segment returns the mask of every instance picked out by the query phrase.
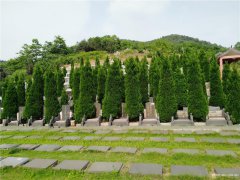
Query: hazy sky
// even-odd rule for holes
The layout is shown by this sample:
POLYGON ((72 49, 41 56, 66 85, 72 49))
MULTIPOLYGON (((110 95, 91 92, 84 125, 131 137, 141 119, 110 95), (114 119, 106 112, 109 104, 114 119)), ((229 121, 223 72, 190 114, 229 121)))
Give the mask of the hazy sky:
POLYGON ((116 34, 119 38, 124 38, 143 41, 155 39, 170 34, 179 34, 194 37, 229 47, 240 40, 240 0, 227 0, 223 1, 211 0, 190 0, 186 1, 174 0, 170 1, 156 0, 97 0, 93 1, 73 0, 0 0, 0 58, 5 60, 16 57, 24 43, 31 43, 32 38, 37 38, 42 44, 46 41, 52 41, 57 34, 65 38, 67 45, 72 45, 84 39, 95 36, 111 35, 116 34))

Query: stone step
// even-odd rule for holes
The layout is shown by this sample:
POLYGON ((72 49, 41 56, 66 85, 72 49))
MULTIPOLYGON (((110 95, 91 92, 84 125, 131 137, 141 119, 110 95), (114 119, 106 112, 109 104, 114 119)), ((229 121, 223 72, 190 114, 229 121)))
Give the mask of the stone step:
POLYGON ((209 119, 206 121, 206 125, 209 126, 227 126, 228 125, 226 120, 224 119, 217 118, 215 119, 209 119))
POLYGON ((194 122, 188 119, 177 119, 172 122, 171 123, 172 126, 194 126, 194 122))

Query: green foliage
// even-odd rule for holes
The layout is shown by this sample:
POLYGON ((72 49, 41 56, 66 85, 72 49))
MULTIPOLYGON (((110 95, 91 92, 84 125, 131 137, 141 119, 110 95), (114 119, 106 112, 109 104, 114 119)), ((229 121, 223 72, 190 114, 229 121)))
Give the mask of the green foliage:
POLYGON ((64 78, 64 74, 61 69, 57 68, 56 73, 55 77, 56 75, 57 90, 57 96, 60 97, 63 89, 64 87, 64 82, 65 82, 64 78))
POLYGON ((224 102, 224 96, 222 84, 220 77, 219 65, 218 65, 216 60, 214 60, 211 62, 210 77, 210 97, 209 104, 213 106, 221 106, 219 107, 223 108, 225 103, 224 102))
POLYGON ((203 52, 205 51, 201 51, 199 55, 199 60, 202 72, 203 72, 204 76, 206 82, 209 82, 209 80, 210 74, 209 76, 210 70, 210 66, 208 58, 207 58, 205 53, 203 52))
POLYGON ((161 76, 160 74, 161 80, 160 78, 157 99, 157 104, 156 102, 157 107, 157 111, 158 111, 161 122, 169 122, 171 121, 171 117, 174 116, 177 110, 177 103, 175 95, 175 85, 173 73, 171 67, 169 60, 168 60, 164 58, 162 61, 161 72, 160 70, 161 76))
POLYGON ((122 93, 120 88, 119 87, 119 86, 122 82, 121 73, 118 62, 115 60, 112 65, 111 64, 108 70, 105 88, 105 95, 103 101, 103 105, 102 109, 103 113, 103 117, 108 118, 109 118, 111 114, 114 117, 112 118, 118 117, 121 113, 121 105, 122 93))
POLYGON ((81 68, 80 83, 80 94, 78 98, 75 110, 75 119, 77 122, 81 122, 82 117, 83 118, 84 114, 86 118, 90 118, 94 117, 95 111, 94 103, 95 99, 94 92, 91 90, 94 88, 93 85, 93 78, 91 66, 89 60, 87 60, 86 65, 81 68))
POLYGON ((72 62, 71 65, 70 77, 69 81, 71 82, 69 82, 70 88, 73 88, 74 80, 73 81, 74 77, 74 62, 72 62))
POLYGON ((65 67, 64 66, 62 70, 63 74, 63 77, 65 77, 67 73, 67 71, 65 67))
POLYGON ((56 92, 57 85, 56 81, 55 76, 51 69, 50 69, 46 71, 44 79, 44 90, 45 100, 44 107, 45 113, 44 111, 46 121, 49 122, 52 116, 54 117, 58 116, 58 114, 60 111, 60 104, 59 106, 57 91, 56 92))
POLYGON ((202 121, 204 121, 206 118, 207 113, 208 115, 208 105, 206 97, 203 91, 202 79, 200 67, 198 61, 194 59, 190 63, 189 61, 188 76, 188 112, 192 114, 195 120, 202 121))
POLYGON ((76 68, 74 69, 73 80, 72 93, 74 105, 76 104, 80 93, 80 78, 81 70, 80 68, 76 68))
POLYGON ((24 73, 23 75, 22 73, 18 75, 17 88, 18 102, 18 106, 24 106, 25 104, 25 80, 24 73))
POLYGON ((138 61, 133 59, 134 58, 131 58, 126 61, 125 62, 126 67, 125 69, 126 73, 125 78, 125 93, 126 111, 130 119, 136 119, 140 116, 138 115, 143 112, 143 106, 141 100, 140 84, 139 77, 139 70, 138 61))
POLYGON ((240 89, 240 76, 235 68, 231 73, 229 80, 229 87, 227 97, 227 109, 229 112, 232 118, 233 123, 236 124, 240 124, 240 89))
POLYGON ((12 77, 8 82, 6 91, 4 95, 3 104, 3 112, 2 116, 5 118, 16 118, 16 114, 18 111, 18 101, 17 91, 15 85, 14 79, 12 77))
POLYGON ((148 94, 148 63, 146 59, 146 57, 144 57, 140 63, 139 76, 140 91, 141 97, 141 101, 144 106, 146 102, 148 102, 149 99, 148 94))
POLYGON ((160 69, 161 67, 160 62, 160 58, 158 57, 154 57, 152 60, 151 65, 150 63, 149 76, 150 92, 150 96, 154 97, 156 99, 158 93, 158 89, 160 77, 160 69))
POLYGON ((24 110, 23 114, 23 118, 26 119, 30 118, 31 114, 31 110, 33 102, 33 92, 31 87, 32 85, 32 79, 29 79, 27 82, 26 97, 26 101, 24 110))
POLYGON ((68 97, 67 93, 65 89, 63 89, 61 95, 61 104, 60 102, 61 106, 63 105, 67 105, 68 103, 68 97))
POLYGON ((45 49, 45 54, 68 54, 69 51, 64 39, 60 36, 55 36, 55 38, 53 42, 45 42, 44 51, 45 49))
POLYGON ((175 70, 175 91, 176 97, 178 108, 178 109, 182 109, 183 107, 187 107, 187 97, 188 99, 187 84, 186 77, 183 73, 182 68, 177 67, 175 70))
POLYGON ((95 96, 97 95, 97 91, 98 81, 98 71, 100 66, 100 62, 98 57, 96 57, 95 63, 95 67, 94 67, 92 72, 93 80, 93 91, 95 92, 93 92, 95 96))
MULTIPOLYGON (((230 78, 231 72, 229 64, 225 64, 223 69, 222 80, 223 91, 225 96, 225 102, 228 100, 226 99, 229 94, 230 78)), ((226 108, 227 110, 227 107, 226 108)))
POLYGON ((98 100, 101 104, 104 97, 105 90, 105 86, 107 71, 103 65, 102 67, 98 68, 97 81, 98 79, 97 90, 98 100))

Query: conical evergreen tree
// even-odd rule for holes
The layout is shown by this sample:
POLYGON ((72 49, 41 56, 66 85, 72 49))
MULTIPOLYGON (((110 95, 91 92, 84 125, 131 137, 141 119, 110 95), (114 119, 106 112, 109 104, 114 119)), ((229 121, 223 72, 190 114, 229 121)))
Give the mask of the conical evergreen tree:
POLYGON ((63 89, 61 95, 61 104, 60 102, 61 106, 63 105, 67 105, 68 103, 68 97, 67 93, 65 89, 63 89))
POLYGON ((210 72, 210 64, 208 59, 206 55, 203 50, 199 53, 199 60, 202 72, 204 75, 205 81, 208 82, 209 82, 210 72))
POLYGON ((107 69, 110 67, 109 57, 107 56, 104 62, 103 66, 107 69))
POLYGON ((183 107, 187 107, 187 99, 188 95, 187 90, 187 83, 185 75, 183 73, 182 68, 176 67, 175 74, 175 92, 177 101, 178 109, 182 109, 183 107))
POLYGON ((31 86, 32 86, 32 79, 29 79, 27 82, 26 97, 26 101, 24 110, 23 114, 23 118, 25 119, 29 119, 31 115, 31 109, 33 101, 33 94, 31 86))
POLYGON ((203 89, 202 81, 201 72, 199 64, 197 60, 191 60, 193 61, 189 62, 188 75, 188 112, 192 114, 195 119, 199 121, 204 121, 206 118, 207 113, 208 115, 208 105, 206 97, 204 94, 203 89))
POLYGON ((24 106, 25 104, 25 79, 23 74, 19 74, 18 76, 17 87, 18 103, 18 106, 24 106))
POLYGON ((121 105, 122 93, 120 88, 119 87, 119 83, 120 85, 122 81, 121 77, 121 73, 119 67, 118 62, 115 60, 111 66, 109 68, 107 74, 107 76, 105 88, 105 95, 103 101, 103 109, 102 107, 103 113, 103 117, 107 118, 108 119, 112 114, 113 118, 120 116, 121 112, 121 105))
POLYGON ((73 80, 72 89, 72 93, 74 105, 74 107, 77 102, 80 92, 80 79, 81 69, 83 68, 75 68, 74 71, 73 80))
POLYGON ((219 67, 216 60, 214 60, 211 62, 210 79, 210 97, 209 104, 213 106, 220 106, 222 109, 224 106, 224 96, 223 89, 220 77, 220 74, 219 67))
POLYGON ((18 98, 16 89, 15 85, 14 80, 12 77, 11 79, 9 79, 6 92, 5 91, 3 106, 3 116, 7 118, 16 118, 16 115, 18 111, 18 98))
POLYGON ((230 81, 229 86, 227 98, 227 109, 229 112, 232 118, 233 123, 236 124, 240 124, 240 89, 240 76, 235 68, 231 73, 229 81, 230 81))
POLYGON ((94 116, 95 113, 94 100, 92 91, 90 91, 93 87, 93 78, 91 66, 89 61, 88 59, 84 67, 83 66, 81 70, 80 81, 80 94, 77 101, 77 105, 75 111, 75 118, 77 122, 81 122, 81 120, 85 114, 86 119, 87 118, 95 117, 94 116))
POLYGON ((65 67, 64 66, 62 71, 63 73, 63 77, 65 77, 67 73, 67 71, 65 67))
MULTIPOLYGON (((225 64, 223 70, 222 82, 224 95, 225 99, 225 103, 227 101, 227 97, 229 94, 230 78, 231 72, 229 64, 225 64)), ((227 106, 226 109, 227 111, 227 106)))
POLYGON ((61 69, 57 68, 56 73, 56 78, 57 82, 56 80, 57 84, 57 96, 60 97, 63 89, 64 87, 64 82, 65 82, 64 78, 64 74, 61 69))
POLYGON ((101 104, 104 97, 105 90, 106 74, 107 73, 105 67, 103 67, 103 66, 99 68, 98 71, 98 84, 97 88, 98 100, 101 104))
POLYGON ((72 87, 73 89, 74 79, 74 70, 75 72, 74 67, 74 62, 72 62, 71 65, 70 77, 69 81, 70 80, 69 84, 71 89, 72 87))
POLYGON ((138 61, 131 58, 126 61, 125 62, 126 67, 125 69, 126 73, 125 78, 125 92, 126 98, 125 96, 126 107, 126 111, 130 119, 135 119, 139 117, 139 113, 142 113, 143 111, 143 106, 141 100, 140 88, 139 75, 139 68, 137 62, 138 61))
MULTIPOLYGON (((35 66, 33 74, 33 82, 31 88, 32 93, 31 91, 33 98, 32 96, 32 101, 31 103, 32 105, 30 109, 30 115, 35 119, 39 119, 43 117, 43 99, 44 85, 43 74, 41 69, 39 65, 35 66)), ((56 92, 56 89, 55 90, 56 92)))
POLYGON ((45 76, 44 83, 45 83, 44 87, 45 103, 44 102, 45 118, 47 122, 49 122, 52 116, 56 117, 60 111, 60 107, 58 99, 57 92, 56 90, 57 86, 56 80, 54 74, 51 69, 48 69, 45 74, 45 76))
POLYGON ((95 64, 95 66, 92 72, 93 80, 93 91, 95 97, 97 94, 98 80, 98 71, 100 66, 100 62, 98 57, 96 57, 95 64))
POLYGON ((163 58, 161 72, 160 76, 161 78, 159 84, 157 100, 156 106, 157 104, 157 110, 159 114, 161 122, 169 122, 171 121, 171 117, 174 116, 177 110, 177 103, 175 95, 175 85, 174 78, 171 67, 169 61, 170 60, 164 59, 163 58))
POLYGON ((160 70, 161 66, 160 65, 160 61, 159 57, 154 57, 152 60, 151 65, 150 63, 149 75, 150 91, 150 96, 154 97, 156 99, 158 93, 158 89, 160 77, 160 70))
POLYGON ((139 75, 140 91, 142 104, 145 105, 146 101, 147 103, 149 99, 148 94, 148 64, 145 56, 140 63, 140 71, 139 75))

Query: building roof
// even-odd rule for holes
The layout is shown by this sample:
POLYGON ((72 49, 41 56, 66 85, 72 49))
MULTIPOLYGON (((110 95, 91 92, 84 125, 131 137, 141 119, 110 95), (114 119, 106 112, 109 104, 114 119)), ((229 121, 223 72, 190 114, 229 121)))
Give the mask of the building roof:
POLYGON ((240 57, 240 51, 237 50, 233 48, 229 48, 226 52, 220 53, 217 54, 218 59, 225 56, 234 56, 239 55, 240 57))

